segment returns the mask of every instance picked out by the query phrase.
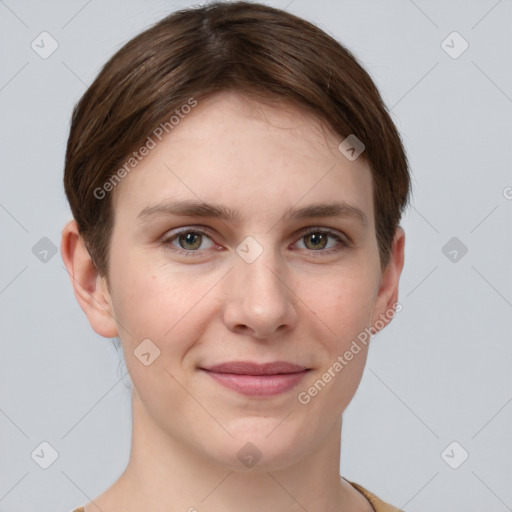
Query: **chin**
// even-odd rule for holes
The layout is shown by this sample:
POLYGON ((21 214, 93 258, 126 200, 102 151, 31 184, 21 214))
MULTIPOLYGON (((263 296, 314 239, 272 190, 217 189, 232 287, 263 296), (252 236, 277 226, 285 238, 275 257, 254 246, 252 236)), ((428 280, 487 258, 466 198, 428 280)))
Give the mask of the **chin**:
MULTIPOLYGON (((261 472, 281 470, 292 465, 304 456, 308 446, 307 440, 298 437, 294 428, 294 433, 276 418, 265 418, 264 423, 260 422, 251 429, 246 424, 245 429, 229 430, 233 437, 226 436, 210 455, 216 462, 224 465, 232 471, 243 472, 261 472)), ((211 453, 212 444, 208 448, 211 453)))

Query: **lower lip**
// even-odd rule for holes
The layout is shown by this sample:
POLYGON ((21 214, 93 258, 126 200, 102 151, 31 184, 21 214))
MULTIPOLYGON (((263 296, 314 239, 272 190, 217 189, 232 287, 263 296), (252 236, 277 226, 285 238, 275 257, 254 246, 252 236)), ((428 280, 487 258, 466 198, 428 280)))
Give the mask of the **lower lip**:
POLYGON ((309 370, 295 373, 270 375, 245 375, 215 372, 205 370, 209 375, 220 384, 241 394, 249 396, 260 396, 264 397, 273 396, 288 391, 297 385, 304 377, 309 370))

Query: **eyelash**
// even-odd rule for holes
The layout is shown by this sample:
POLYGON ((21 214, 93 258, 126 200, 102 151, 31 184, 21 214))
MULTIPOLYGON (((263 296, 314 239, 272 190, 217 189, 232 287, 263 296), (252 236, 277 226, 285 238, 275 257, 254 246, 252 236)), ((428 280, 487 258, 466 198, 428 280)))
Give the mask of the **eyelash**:
MULTIPOLYGON (((312 227, 301 233, 299 240, 310 234, 319 234, 326 235, 336 240, 340 245, 326 249, 313 250, 305 249, 314 256, 329 255, 343 250, 349 247, 350 243, 335 232, 324 228, 316 228, 312 227)), ((178 247, 171 243, 183 234, 192 233, 211 238, 205 230, 188 227, 163 238, 162 243, 172 250, 182 255, 195 257, 204 255, 202 253, 209 249, 197 250, 186 250, 178 247)))

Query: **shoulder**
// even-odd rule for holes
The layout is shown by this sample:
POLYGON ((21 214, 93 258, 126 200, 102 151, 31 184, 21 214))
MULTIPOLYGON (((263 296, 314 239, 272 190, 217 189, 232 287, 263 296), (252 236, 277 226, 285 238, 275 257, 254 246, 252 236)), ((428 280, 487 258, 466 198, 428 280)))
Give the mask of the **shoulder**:
POLYGON ((75 509, 71 512, 84 512, 84 507, 80 507, 75 509))
POLYGON ((404 512, 398 508, 391 505, 383 501, 372 493, 366 489, 362 486, 354 482, 346 480, 369 501, 375 511, 376 512, 404 512))

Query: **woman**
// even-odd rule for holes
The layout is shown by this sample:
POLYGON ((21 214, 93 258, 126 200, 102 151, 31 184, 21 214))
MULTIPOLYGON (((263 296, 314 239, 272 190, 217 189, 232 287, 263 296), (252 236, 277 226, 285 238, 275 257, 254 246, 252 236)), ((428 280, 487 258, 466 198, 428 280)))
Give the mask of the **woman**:
POLYGON ((103 337, 120 338, 132 384, 133 430, 130 460, 124 473, 109 489, 77 512, 200 511, 398 511, 339 473, 342 415, 357 390, 364 369, 370 336, 390 322, 399 306, 398 286, 404 258, 404 232, 398 224, 409 197, 408 164, 401 140, 373 82, 349 51, 314 25, 283 11, 255 3, 216 3, 174 13, 126 44, 108 62, 74 109, 67 149, 64 182, 74 219, 63 229, 61 250, 76 296, 93 329, 103 337))

